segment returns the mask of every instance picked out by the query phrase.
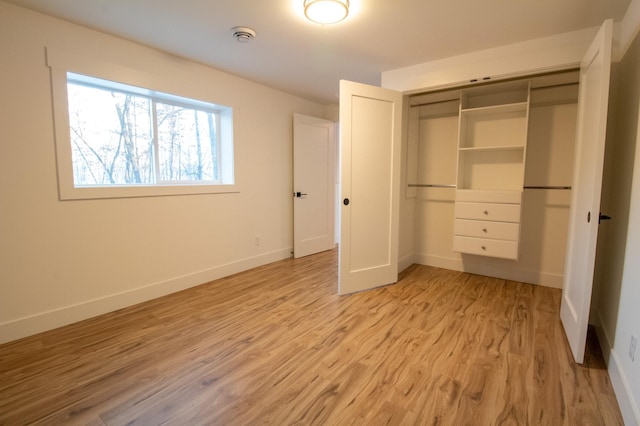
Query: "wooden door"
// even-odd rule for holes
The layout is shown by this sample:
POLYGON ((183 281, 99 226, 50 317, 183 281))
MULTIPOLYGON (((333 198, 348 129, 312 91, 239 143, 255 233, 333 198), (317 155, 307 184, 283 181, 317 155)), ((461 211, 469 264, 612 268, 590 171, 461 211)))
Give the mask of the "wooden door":
POLYGON ((402 108, 402 95, 394 91, 347 81, 340 81, 341 189, 342 193, 339 265, 339 294, 347 294, 396 282, 398 273, 399 193, 402 108))
POLYGON ((335 123, 322 119, 294 113, 293 149, 294 213, 294 258, 301 257, 332 249, 335 245, 335 172, 336 164, 335 123))
POLYGON ((603 25, 584 57, 581 64, 580 87, 574 173, 568 241, 561 307, 561 319, 576 362, 583 363, 591 298, 598 228, 608 104, 612 41, 612 21, 608 19, 603 25))

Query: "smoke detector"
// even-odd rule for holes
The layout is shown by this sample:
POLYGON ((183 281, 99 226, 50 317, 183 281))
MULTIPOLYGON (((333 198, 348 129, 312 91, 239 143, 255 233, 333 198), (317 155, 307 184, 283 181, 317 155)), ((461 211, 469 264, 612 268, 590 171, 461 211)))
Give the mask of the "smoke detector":
POLYGON ((247 43, 251 40, 256 36, 256 31, 248 27, 236 26, 231 29, 234 38, 239 42, 243 43, 247 43))

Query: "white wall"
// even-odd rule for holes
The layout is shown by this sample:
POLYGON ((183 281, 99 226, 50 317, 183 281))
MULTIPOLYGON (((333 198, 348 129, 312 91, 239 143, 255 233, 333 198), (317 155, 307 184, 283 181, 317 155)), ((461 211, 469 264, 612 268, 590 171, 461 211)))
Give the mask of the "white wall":
POLYGON ((579 64, 582 57, 599 28, 595 27, 581 30, 475 52, 383 72, 381 78, 382 87, 409 93, 413 93, 427 89, 454 87, 469 83, 473 79, 481 80, 485 78, 496 79, 530 75, 532 74, 571 68, 579 64))
POLYGON ((232 273, 289 256, 292 244, 292 114, 296 112, 321 117, 326 110, 323 106, 153 49, 0 2, 0 202, 0 342, 8 341, 195 285, 232 273), (49 69, 45 65, 45 46, 90 56, 144 70, 178 91, 196 92, 206 99, 234 108, 236 178, 241 188, 241 193, 186 196, 70 201, 58 201, 49 69), (255 246, 255 236, 260 236, 261 246, 255 246))

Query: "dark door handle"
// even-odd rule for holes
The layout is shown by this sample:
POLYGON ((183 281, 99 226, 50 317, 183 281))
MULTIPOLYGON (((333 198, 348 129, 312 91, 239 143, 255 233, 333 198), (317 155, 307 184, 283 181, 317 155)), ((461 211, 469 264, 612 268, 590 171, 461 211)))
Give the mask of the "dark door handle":
POLYGON ((294 197, 299 198, 303 198, 304 196, 308 195, 307 193, 295 192, 294 195, 294 197))
POLYGON ((599 224, 604 220, 609 220, 613 219, 609 216, 601 213, 599 215, 599 224))
POLYGON ((343 204, 346 206, 348 206, 350 202, 348 198, 346 198, 343 200, 343 204))

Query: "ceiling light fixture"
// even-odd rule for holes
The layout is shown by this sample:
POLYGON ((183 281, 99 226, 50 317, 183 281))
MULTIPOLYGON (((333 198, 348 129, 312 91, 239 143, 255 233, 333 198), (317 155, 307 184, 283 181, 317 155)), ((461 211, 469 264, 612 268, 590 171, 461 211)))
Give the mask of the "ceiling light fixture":
POLYGON ((306 17, 313 22, 321 24, 331 24, 339 22, 346 18, 349 12, 349 0, 304 0, 304 12, 306 17))

